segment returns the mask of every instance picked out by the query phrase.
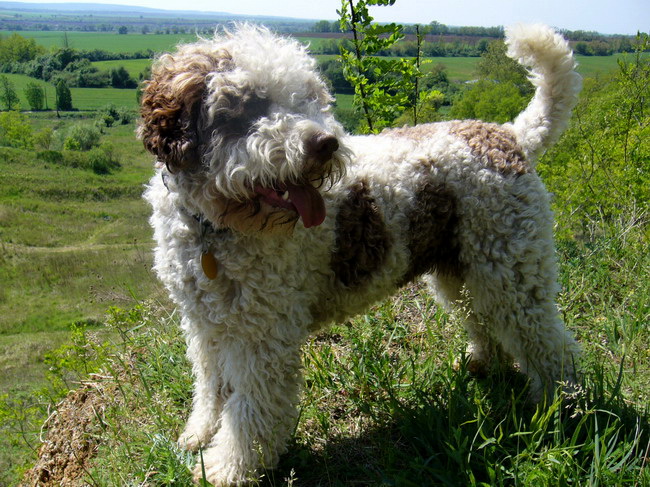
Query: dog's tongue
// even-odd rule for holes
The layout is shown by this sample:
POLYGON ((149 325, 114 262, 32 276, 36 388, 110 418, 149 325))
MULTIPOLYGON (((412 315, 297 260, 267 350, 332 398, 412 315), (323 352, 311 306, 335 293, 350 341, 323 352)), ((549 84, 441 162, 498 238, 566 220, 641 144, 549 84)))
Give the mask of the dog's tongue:
POLYGON ((289 193, 289 198, 295 207, 303 222, 304 227, 307 228, 320 225, 325 219, 326 213, 324 201, 318 190, 308 184, 303 186, 291 185, 286 186, 289 193))

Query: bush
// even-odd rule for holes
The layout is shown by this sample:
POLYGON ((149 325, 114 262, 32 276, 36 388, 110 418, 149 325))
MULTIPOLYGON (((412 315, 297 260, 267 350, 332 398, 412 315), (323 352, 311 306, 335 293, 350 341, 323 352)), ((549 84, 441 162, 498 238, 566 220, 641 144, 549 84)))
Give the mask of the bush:
POLYGON ((34 145, 42 149, 46 150, 50 149, 53 142, 53 138, 54 132, 51 128, 45 128, 35 134, 34 139, 34 145))
POLYGON ((85 152, 73 150, 65 150, 63 153, 63 159, 62 164, 71 167, 88 170, 92 170, 95 174, 104 175, 109 174, 122 167, 115 153, 112 145, 108 144, 104 144, 85 152))
POLYGON ((91 169, 97 174, 103 175, 112 173, 112 172, 121 168, 121 165, 118 158, 114 152, 113 146, 109 144, 105 144, 97 148, 91 150, 88 154, 91 169))
POLYGON ((66 82, 62 79, 57 82, 56 88, 56 105, 57 110, 73 110, 71 93, 66 82))
POLYGON ((622 219, 643 222, 647 230, 647 220, 650 207, 650 118, 647 108, 647 101, 650 97, 650 59, 639 54, 634 59, 621 60, 619 72, 612 80, 596 79, 587 79, 569 128, 557 145, 552 148, 540 162, 538 170, 557 199, 556 211, 561 230, 569 235, 590 238, 603 232, 602 224, 612 224, 622 219))
POLYGON ((519 89, 511 82, 501 82, 489 80, 482 80, 475 83, 462 94, 452 107, 451 117, 461 119, 478 119, 489 122, 503 123, 513 120, 525 107, 528 102, 528 97, 522 95, 519 89))
POLYGON ((70 128, 64 141, 63 148, 67 150, 87 151, 99 145, 101 134, 100 130, 95 125, 81 124, 77 124, 70 128))
POLYGON ((37 158, 45 162, 56 164, 62 164, 64 160, 64 156, 60 151, 48 150, 44 150, 37 153, 37 158))
POLYGON ((127 107, 116 107, 112 104, 108 104, 101 109, 98 113, 98 118, 101 124, 105 125, 107 127, 111 127, 114 123, 118 122, 123 125, 131 123, 134 118, 134 114, 127 107))
POLYGON ((44 89, 40 84, 33 82, 29 82, 26 86, 23 91, 26 98, 31 109, 36 111, 43 110, 45 103, 45 93, 44 89))
POLYGON ((33 130, 28 118, 24 115, 16 111, 0 112, 0 145, 21 148, 29 148, 33 147, 34 141, 33 130))

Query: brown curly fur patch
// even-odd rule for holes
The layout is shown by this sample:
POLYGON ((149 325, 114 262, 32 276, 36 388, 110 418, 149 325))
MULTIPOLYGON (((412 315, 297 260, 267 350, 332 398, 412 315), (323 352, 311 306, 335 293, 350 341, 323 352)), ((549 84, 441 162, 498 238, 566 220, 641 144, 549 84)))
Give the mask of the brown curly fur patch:
POLYGON ((409 227, 407 247, 410 253, 410 261, 409 268, 403 279, 404 284, 423 274, 433 271, 448 275, 461 275, 461 266, 459 260, 459 247, 455 232, 457 224, 457 218, 453 194, 442 186, 435 186, 427 182, 415 195, 412 209, 409 213, 409 227))
POLYGON ((391 238, 386 228, 381 214, 370 192, 366 181, 361 180, 350 187, 348 195, 339 209, 336 221, 336 245, 335 250, 331 257, 331 266, 338 280, 347 287, 355 287, 366 281, 371 274, 381 267, 392 244, 391 238))
POLYGON ((198 52, 164 56, 153 66, 152 79, 145 83, 141 103, 141 113, 142 121, 138 133, 146 148, 166 164, 171 173, 194 165, 199 159, 198 150, 199 138, 197 125, 199 101, 203 98, 206 86, 205 79, 210 72, 230 70, 233 66, 230 54, 224 50, 207 54, 198 52))
POLYGON ((512 174, 519 175, 527 173, 531 170, 526 158, 513 133, 500 125, 473 120, 468 121, 457 121, 451 123, 450 133, 460 137, 468 144, 473 154, 489 166, 504 174, 512 174))

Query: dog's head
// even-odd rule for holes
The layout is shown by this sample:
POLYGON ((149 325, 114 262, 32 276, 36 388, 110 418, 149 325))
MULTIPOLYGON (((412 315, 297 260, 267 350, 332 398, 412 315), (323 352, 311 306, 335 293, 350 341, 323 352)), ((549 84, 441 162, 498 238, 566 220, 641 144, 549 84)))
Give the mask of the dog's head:
POLYGON ((242 25, 232 32, 178 47, 175 53, 159 56, 152 68, 152 79, 145 83, 141 105, 142 121, 137 133, 145 145, 175 178, 175 188, 186 193, 191 205, 216 227, 229 227, 245 233, 291 231, 299 217, 306 227, 318 225, 325 219, 325 206, 319 189, 326 188, 342 174, 347 154, 342 142, 343 130, 333 117, 330 107, 332 100, 325 84, 317 72, 315 62, 296 41, 277 36, 262 28, 242 25))

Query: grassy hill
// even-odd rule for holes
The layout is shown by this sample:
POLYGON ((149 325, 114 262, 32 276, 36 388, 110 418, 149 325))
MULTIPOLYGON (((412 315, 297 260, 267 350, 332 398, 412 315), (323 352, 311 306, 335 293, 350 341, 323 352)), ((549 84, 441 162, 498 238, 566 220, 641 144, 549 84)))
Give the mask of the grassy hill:
MULTIPOLYGON (((3 252, 3 265, 0 274, 0 336, 39 332, 65 330, 75 321, 95 322, 102 319, 108 305, 129 303, 151 295, 153 283, 149 270, 151 241, 147 220, 147 208, 141 197, 143 186, 151 172, 151 160, 134 138, 134 125, 122 125, 105 129, 104 140, 109 141, 123 167, 112 174, 99 175, 85 169, 64 166, 35 157, 35 152, 1 147, 0 170, 4 175, 4 184, 0 187, 1 237, 3 252)), ((52 115, 43 115, 34 122, 35 127, 46 127, 57 132, 66 130, 69 126, 91 122, 78 117, 56 118, 52 115)))

